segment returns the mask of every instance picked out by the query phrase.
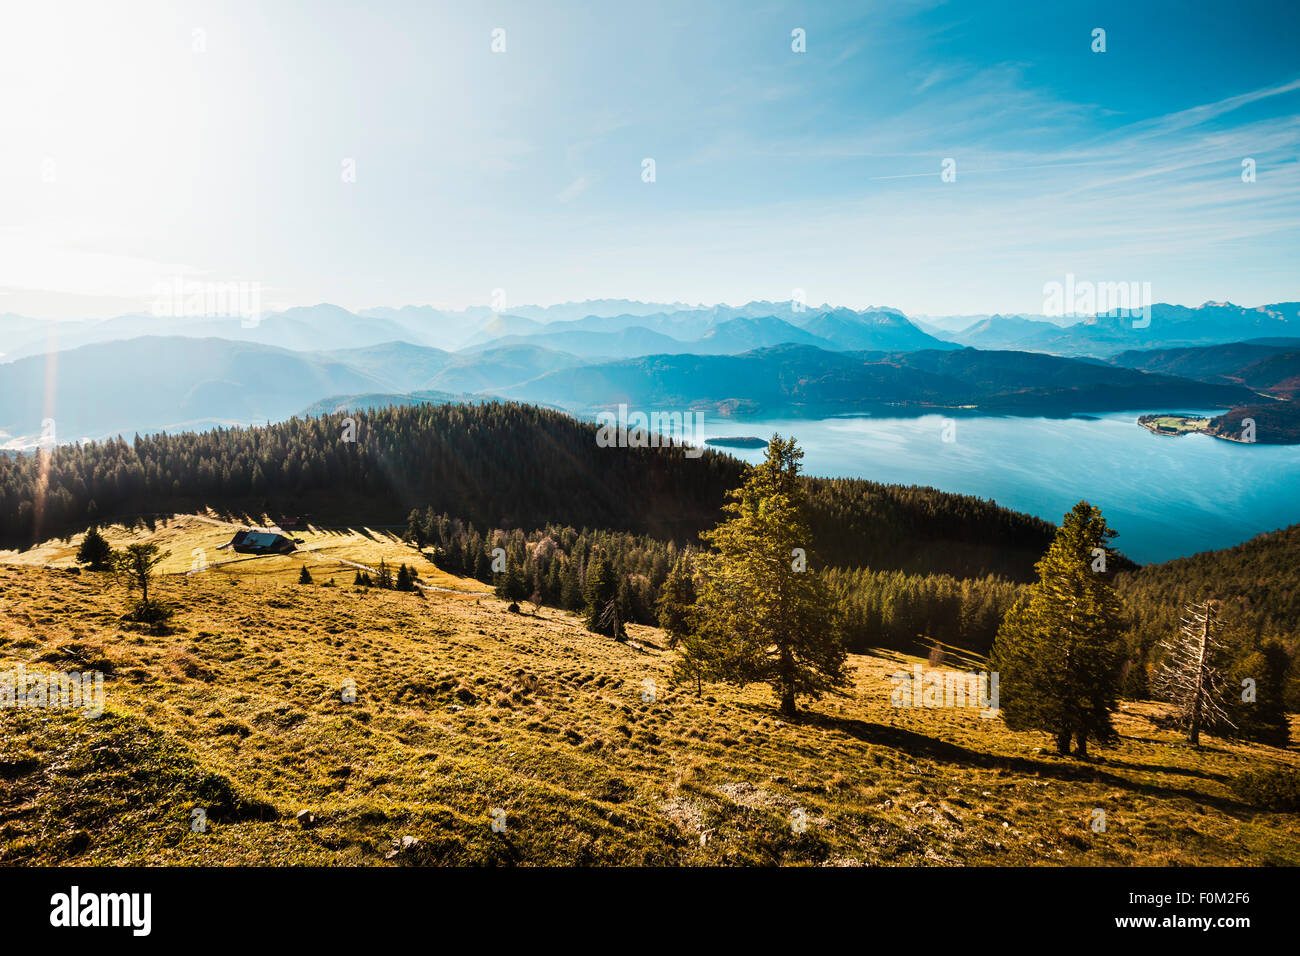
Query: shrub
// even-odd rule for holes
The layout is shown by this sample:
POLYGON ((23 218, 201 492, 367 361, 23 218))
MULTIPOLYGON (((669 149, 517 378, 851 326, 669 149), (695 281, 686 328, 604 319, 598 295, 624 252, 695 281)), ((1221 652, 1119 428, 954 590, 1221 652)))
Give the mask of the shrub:
POLYGON ((89 570, 94 571, 110 570, 113 564, 114 552, 107 541, 100 533, 97 528, 92 526, 87 532, 80 546, 76 556, 76 561, 80 564, 87 565, 89 570))

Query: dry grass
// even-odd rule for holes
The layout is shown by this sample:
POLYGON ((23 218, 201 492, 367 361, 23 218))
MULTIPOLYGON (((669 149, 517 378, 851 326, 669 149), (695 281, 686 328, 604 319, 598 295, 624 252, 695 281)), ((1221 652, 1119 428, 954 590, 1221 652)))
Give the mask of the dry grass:
MULTIPOLYGON (((368 528, 324 529, 315 526, 283 533, 302 542, 294 554, 285 556, 255 557, 219 550, 239 528, 276 526, 258 516, 247 516, 238 523, 210 514, 180 515, 156 523, 154 527, 110 525, 99 530, 115 549, 133 543, 153 542, 169 555, 158 567, 161 574, 205 574, 242 580, 254 578, 283 583, 296 582, 304 563, 317 581, 333 578, 339 584, 351 584, 358 565, 373 568, 384 560, 396 570, 400 563, 418 566, 422 582, 429 586, 481 593, 485 587, 479 582, 450 575, 433 566, 393 533, 368 528)), ((76 567, 75 555, 85 534, 78 534, 65 539, 55 539, 25 551, 0 551, 0 563, 62 570, 76 567)))
POLYGON ((96 720, 65 712, 0 710, 0 863, 689 864, 1295 864, 1300 862, 1300 827, 1294 814, 1265 813, 1239 803, 1226 786, 1237 773, 1264 765, 1300 765, 1297 752, 1214 740, 1196 751, 1150 721, 1156 705, 1126 702, 1117 722, 1123 739, 1090 762, 1050 756, 1045 736, 1013 733, 973 710, 891 708, 889 675, 920 659, 865 655, 853 658, 852 693, 820 702, 796 723, 780 719, 765 688, 706 688, 703 700, 669 682, 671 655, 657 629, 631 628, 641 650, 587 633, 573 617, 544 608, 539 616, 511 614, 495 599, 462 593, 403 594, 341 587, 300 586, 249 561, 220 573, 166 577, 158 591, 179 608, 168 633, 153 633, 122 622, 127 593, 108 576, 0 564, 0 671, 22 661, 30 668, 106 671, 108 714, 96 720), (191 832, 193 808, 207 811, 207 833, 191 832), (1091 830, 1094 809, 1106 811, 1106 832, 1091 830), (496 809, 505 811, 505 831, 491 829, 496 809), (341 700, 349 681, 356 686, 356 703, 341 700), (295 820, 301 809, 315 817, 308 827, 295 820))

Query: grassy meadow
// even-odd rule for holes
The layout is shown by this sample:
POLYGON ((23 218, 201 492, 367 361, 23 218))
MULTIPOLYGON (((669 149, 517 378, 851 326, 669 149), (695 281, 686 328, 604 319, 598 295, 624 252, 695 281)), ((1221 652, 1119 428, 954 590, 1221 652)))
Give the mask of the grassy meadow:
POLYGON ((849 693, 815 702, 795 720, 782 720, 766 687, 672 686, 672 654, 660 630, 632 625, 629 644, 589 634, 576 617, 550 609, 512 614, 479 583, 442 574, 414 550, 384 532, 308 530, 297 556, 246 559, 215 550, 235 528, 210 515, 178 517, 148 529, 104 528, 113 546, 151 539, 170 552, 156 594, 177 608, 170 625, 156 630, 124 620, 130 595, 111 575, 70 570, 78 539, 0 555, 0 670, 103 671, 108 710, 97 719, 73 711, 0 709, 0 864, 362 865, 485 864, 1137 865, 1300 864, 1300 819, 1243 804, 1228 786, 1238 773, 1269 766, 1300 768, 1300 752, 1208 738, 1198 750, 1157 724, 1161 705, 1126 701, 1116 719, 1121 741, 1086 760, 1056 757, 1046 735, 1013 732, 973 708, 895 708, 889 675, 925 661, 891 653, 854 655, 849 693), (414 564, 430 590, 412 594, 352 587, 353 564, 376 564, 414 564), (194 549, 206 551, 207 569, 191 574, 194 549), (305 561, 316 583, 295 583, 305 561))

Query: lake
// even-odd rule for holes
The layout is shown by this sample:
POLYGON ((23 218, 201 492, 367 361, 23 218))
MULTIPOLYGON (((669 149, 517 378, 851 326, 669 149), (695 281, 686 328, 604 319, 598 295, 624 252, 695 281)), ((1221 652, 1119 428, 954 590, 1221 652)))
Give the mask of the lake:
MULTIPOLYGON (((707 417, 702 437, 794 435, 804 451, 804 472, 813 475, 863 478, 884 483, 915 484, 991 499, 1010 509, 1031 513, 1056 523, 1081 497, 1100 507, 1117 535, 1115 546, 1143 564, 1234 545, 1261 533, 1300 522, 1300 447, 1233 443, 1198 434, 1170 437, 1156 436, 1135 423, 1140 410, 1062 419, 990 416, 861 417, 747 420, 707 417), (944 422, 955 422, 950 441, 944 441, 944 422)), ((750 463, 762 460, 763 449, 719 448, 750 463)))

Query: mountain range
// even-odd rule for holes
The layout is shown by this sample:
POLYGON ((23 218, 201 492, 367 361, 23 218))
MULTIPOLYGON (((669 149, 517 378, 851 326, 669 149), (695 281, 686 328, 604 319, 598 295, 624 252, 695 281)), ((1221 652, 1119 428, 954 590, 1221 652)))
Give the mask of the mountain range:
POLYGON ((912 320, 896 309, 875 306, 862 309, 764 301, 706 307, 605 299, 543 307, 521 306, 509 311, 477 306, 451 312, 430 306, 381 307, 352 312, 332 304, 293 308, 252 318, 131 314, 105 319, 48 321, 12 314, 0 315, 0 360, 6 361, 96 343, 146 336, 220 338, 304 351, 358 348, 399 341, 451 351, 488 349, 508 345, 536 345, 589 358, 627 358, 655 354, 728 354, 791 342, 837 351, 938 349, 958 346, 1040 352, 1065 356, 1106 358, 1122 351, 1186 347, 1300 335, 1300 302, 1279 303, 1251 308, 1227 303, 1208 303, 1195 308, 1159 303, 1151 306, 1149 322, 1100 314, 1077 320, 1023 314, 939 317, 912 320))
POLYGON ((1259 338, 1300 336, 1300 302, 1279 303, 1252 308, 1226 303, 1207 303, 1195 308, 1159 303, 1151 305, 1149 318, 1133 318, 1108 315, 1092 316, 1064 327, 1045 318, 993 315, 959 331, 946 334, 952 341, 977 348, 1022 349, 1062 355, 1106 357, 1122 351, 1221 344, 1259 338))
POLYGON ((1068 327, 1024 316, 987 317, 952 336, 981 344, 964 347, 923 330, 894 308, 859 309, 764 301, 707 307, 601 300, 498 313, 481 306, 452 313, 424 306, 351 312, 329 304, 276 312, 254 323, 234 318, 163 318, 147 315, 55 323, 8 314, 0 317, 7 355, 0 365, 0 447, 30 447, 46 418, 54 418, 60 439, 282 419, 309 409, 505 397, 587 414, 622 403, 743 414, 850 412, 886 408, 915 412, 946 407, 1060 414, 1128 408, 1261 408, 1271 422, 1294 412, 1271 401, 1292 399, 1300 385, 1300 339, 1283 334, 1299 329, 1295 303, 1249 309, 1212 303, 1197 309, 1156 305, 1150 328, 1133 330, 1131 321, 1100 317, 1068 327), (1189 338, 1229 334, 1245 328, 1253 338, 1208 346, 1105 350, 1100 342, 1132 345, 1137 334, 1189 338), (991 347, 1006 338, 1034 343, 1034 349, 991 347))
POLYGON ((688 407, 728 414, 770 414, 776 412, 831 414, 893 407, 894 411, 957 408, 1010 412, 1077 412, 1146 407, 1150 402, 1197 405, 1228 405, 1257 397, 1244 386, 1196 382, 1178 377, 1032 353, 967 349, 951 350, 830 352, 810 346, 783 345, 732 356, 660 355, 557 370, 501 391, 505 397, 586 412, 623 403, 645 407, 688 407))
POLYGON ((1225 384, 1239 384, 1279 399, 1295 399, 1300 391, 1300 338, 1289 340, 1262 339, 1224 345, 1147 351, 1128 351, 1112 357, 1111 363, 1119 366, 1225 384))

